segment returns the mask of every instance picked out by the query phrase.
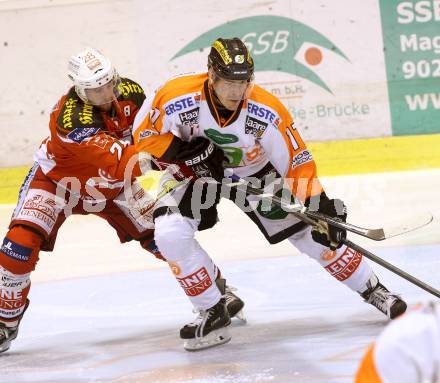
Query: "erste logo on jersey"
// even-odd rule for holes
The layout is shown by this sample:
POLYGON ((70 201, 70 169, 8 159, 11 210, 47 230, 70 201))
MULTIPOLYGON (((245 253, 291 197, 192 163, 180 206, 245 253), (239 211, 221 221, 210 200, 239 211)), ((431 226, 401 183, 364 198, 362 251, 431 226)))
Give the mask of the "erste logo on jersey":
POLYGON ((250 114, 268 121, 272 124, 277 128, 280 122, 280 117, 276 114, 271 110, 262 106, 260 106, 252 102, 248 101, 248 113, 250 114))
POLYGON ((165 104, 164 108, 166 115, 170 115, 176 112, 192 107, 196 106, 196 104, 198 104, 200 100, 200 96, 198 95, 194 95, 196 96, 189 96, 178 99, 177 100, 175 99, 170 102, 165 104))
POLYGON ((179 118, 183 126, 190 126, 198 124, 199 114, 199 109, 198 107, 181 113, 179 113, 179 118))
POLYGON ((80 143, 85 139, 94 135, 100 130, 100 128, 92 127, 88 128, 77 128, 71 131, 67 136, 67 137, 75 142, 80 143))
POLYGON ((266 129, 268 125, 268 123, 259 120, 249 116, 246 117, 245 128, 245 134, 250 134, 257 138, 261 138, 266 129))

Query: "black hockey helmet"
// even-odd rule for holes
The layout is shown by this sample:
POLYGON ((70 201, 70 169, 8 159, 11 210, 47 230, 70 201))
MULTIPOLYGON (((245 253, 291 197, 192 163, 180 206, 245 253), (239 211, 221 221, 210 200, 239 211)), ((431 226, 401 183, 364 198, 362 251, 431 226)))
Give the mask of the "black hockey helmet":
POLYGON ((222 78, 228 80, 251 80, 254 72, 254 65, 253 60, 246 46, 239 38, 227 39, 218 38, 213 44, 210 52, 208 56, 208 68, 212 68, 217 75, 222 78))

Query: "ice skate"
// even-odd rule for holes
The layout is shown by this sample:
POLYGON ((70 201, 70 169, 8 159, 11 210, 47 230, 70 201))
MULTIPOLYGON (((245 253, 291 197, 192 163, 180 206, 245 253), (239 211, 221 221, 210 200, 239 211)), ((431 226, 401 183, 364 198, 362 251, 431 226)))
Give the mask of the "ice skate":
POLYGON ((235 317, 244 323, 248 322, 243 312, 243 308, 245 304, 243 300, 236 295, 233 291, 237 290, 233 287, 226 285, 226 280, 223 278, 217 278, 216 281, 217 286, 224 297, 226 301, 226 305, 229 315, 231 319, 235 317))
POLYGON ((216 346, 230 341, 231 337, 227 327, 231 322, 226 306, 226 302, 225 298, 221 298, 219 302, 208 310, 201 310, 198 316, 193 322, 186 325, 180 330, 180 336, 184 341, 184 348, 189 351, 196 351, 216 346))
POLYGON ((7 351, 10 347, 12 341, 17 337, 18 333, 18 325, 13 327, 8 327, 3 323, 0 322, 0 353, 7 351))
POLYGON ((399 316, 405 312, 407 308, 407 304, 397 295, 392 293, 384 286, 378 280, 377 276, 373 275, 367 283, 367 288, 365 292, 360 293, 366 302, 374 306, 383 313, 389 317, 387 318, 393 319, 399 316))
POLYGON ((245 302, 232 292, 237 290, 236 289, 227 285, 224 296, 226 301, 226 305, 230 318, 236 318, 245 323, 247 322, 243 309, 245 302))

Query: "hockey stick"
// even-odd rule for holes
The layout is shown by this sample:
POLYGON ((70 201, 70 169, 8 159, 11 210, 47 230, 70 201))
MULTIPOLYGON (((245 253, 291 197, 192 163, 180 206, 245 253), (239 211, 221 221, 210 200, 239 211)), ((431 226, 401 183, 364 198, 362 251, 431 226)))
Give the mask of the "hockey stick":
POLYGON ((324 222, 333 226, 344 229, 372 240, 380 241, 404 234, 416 230, 429 224, 433 219, 432 214, 428 212, 419 214, 413 217, 411 222, 390 227, 373 229, 365 228, 341 221, 336 218, 329 217, 321 213, 316 212, 312 212, 308 210, 300 204, 292 204, 272 194, 265 193, 263 190, 249 186, 245 180, 238 180, 240 181, 227 184, 226 185, 233 187, 245 186, 247 192, 253 195, 257 195, 264 199, 268 199, 279 206, 285 211, 291 213, 300 219, 312 225, 316 225, 319 221, 324 222), (306 219, 307 218, 311 219, 311 221, 306 219))
MULTIPOLYGON (((312 225, 322 224, 325 223, 349 231, 375 241, 381 241, 410 232, 414 231, 429 224, 433 219, 432 213, 427 212, 412 216, 411 220, 401 224, 380 228, 373 229, 360 227, 320 213, 311 211, 299 204, 293 204, 275 195, 266 193, 264 190, 250 186, 248 181, 233 175, 228 178, 234 182, 223 182, 223 186, 236 187, 245 186, 245 191, 249 194, 260 196, 260 198, 267 199, 279 205, 283 210, 296 216, 303 221, 312 225)), ((167 163, 160 163, 159 169, 167 168, 171 165, 167 163)))
MULTIPOLYGON (((280 198, 271 194, 267 194, 262 190, 248 186, 244 180, 240 180, 239 182, 226 184, 229 186, 246 186, 246 190, 249 194, 258 195, 263 198, 269 198, 276 205, 310 225, 315 226, 319 225, 319 221, 322 220, 328 224, 336 226, 371 239, 382 240, 391 237, 386 235, 384 229, 375 229, 375 230, 360 228, 356 226, 348 224, 344 224, 342 221, 338 221, 324 215, 315 213, 308 212, 300 204, 290 204, 284 201, 280 198)), ((440 298, 440 291, 434 288, 381 258, 369 251, 347 239, 342 242, 350 248, 360 253, 369 259, 433 295, 440 298)), ((426 222, 404 232, 412 231, 418 228, 424 226, 432 221, 432 215, 429 214, 431 218, 426 222)), ((403 234, 403 232, 400 232, 391 236, 403 234)))
POLYGON ((439 298, 440 298, 440 291, 427 284, 388 262, 369 251, 347 239, 342 242, 350 248, 360 253, 369 259, 387 269, 403 278, 426 291, 439 298))

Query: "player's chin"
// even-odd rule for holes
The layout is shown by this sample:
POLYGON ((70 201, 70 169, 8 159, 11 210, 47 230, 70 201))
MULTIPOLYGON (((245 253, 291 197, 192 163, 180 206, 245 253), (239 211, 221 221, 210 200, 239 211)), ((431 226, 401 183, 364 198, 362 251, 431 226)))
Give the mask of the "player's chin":
POLYGON ((241 99, 239 100, 228 100, 226 101, 224 106, 228 109, 231 110, 236 110, 239 105, 241 101, 241 99))
POLYGON ((110 111, 112 107, 112 102, 110 102, 112 101, 101 104, 97 106, 98 108, 99 109, 103 111, 110 111))

